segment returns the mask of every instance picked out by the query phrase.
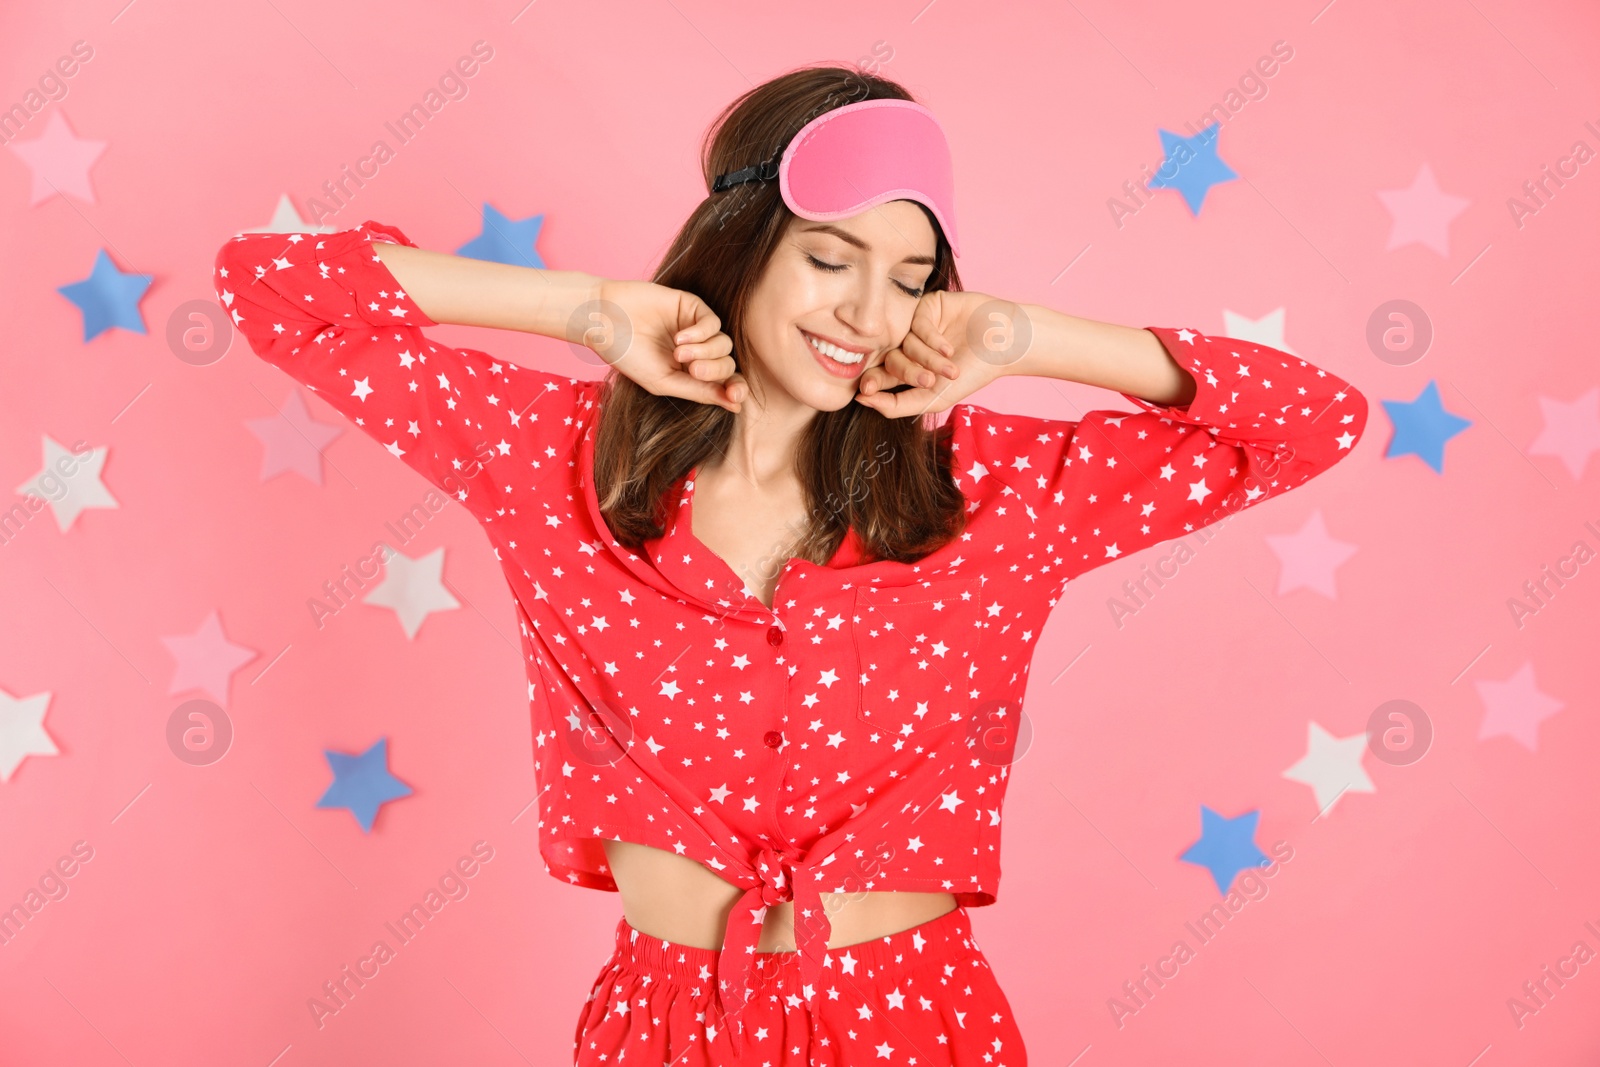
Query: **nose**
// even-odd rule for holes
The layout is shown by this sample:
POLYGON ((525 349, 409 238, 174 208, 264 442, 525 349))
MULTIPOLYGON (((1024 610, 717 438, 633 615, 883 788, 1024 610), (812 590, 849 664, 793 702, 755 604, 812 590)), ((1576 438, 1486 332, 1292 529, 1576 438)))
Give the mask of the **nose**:
POLYGON ((853 333, 855 337, 866 339, 879 337, 886 331, 887 321, 888 282, 865 279, 855 284, 848 296, 838 305, 837 316, 853 333))

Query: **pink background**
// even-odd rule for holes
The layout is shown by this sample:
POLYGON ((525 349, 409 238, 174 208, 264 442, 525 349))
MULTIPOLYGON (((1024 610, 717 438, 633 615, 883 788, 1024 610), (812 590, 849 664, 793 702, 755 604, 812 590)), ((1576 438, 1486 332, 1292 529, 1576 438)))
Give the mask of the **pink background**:
MULTIPOLYGON (((1600 467, 1532 453, 1544 397, 1568 404, 1600 382, 1584 330, 1596 285, 1600 161, 1518 228, 1505 203, 1600 122, 1595 66, 1600 17, 1584 3, 1162 5, 1154 14, 1119 4, 824 3, 752 13, 695 0, 649 3, 255 4, 112 2, 9 9, 0 28, 0 104, 11 105, 79 38, 95 53, 17 139, 38 137, 52 111, 107 149, 91 169, 94 202, 66 194, 30 207, 30 168, 0 151, 0 309, 9 325, 0 398, 0 504, 42 467, 42 436, 109 449, 102 479, 120 506, 86 510, 64 534, 44 511, 0 548, 0 691, 51 695, 45 724, 61 754, 29 757, 0 789, 0 907, 16 902, 80 839, 94 856, 0 953, 0 1062, 98 1064, 564 1063, 586 991, 609 951, 620 901, 546 876, 535 852, 531 739, 511 598, 484 537, 459 507, 435 516, 404 552, 445 551, 444 578, 462 607, 431 615, 410 641, 388 609, 354 603, 318 629, 305 603, 426 495, 427 484, 308 393, 312 413, 347 430, 327 448, 324 485, 290 474, 261 482, 262 446, 246 422, 272 416, 296 386, 242 344, 210 367, 180 362, 165 342, 167 320, 182 303, 209 298, 213 254, 237 230, 266 227, 283 192, 301 209, 480 38, 495 56, 329 223, 389 222, 426 247, 450 251, 477 234, 484 201, 515 218, 545 214, 539 250, 550 267, 643 278, 700 195, 695 146, 717 110, 748 86, 807 62, 873 57, 940 115, 953 141, 967 287, 1106 321, 1225 332, 1224 310, 1256 319, 1285 308, 1285 344, 1368 394, 1372 421, 1356 452, 1322 479, 1230 522, 1148 606, 1118 629, 1104 604, 1165 549, 1117 560, 1072 585, 1039 646, 1028 703, 1035 741, 1013 770, 1000 901, 973 918, 1038 1064, 1591 1064, 1600 1061, 1600 962, 1591 962, 1520 1028, 1506 1002, 1600 926, 1594 564, 1519 629, 1506 602, 1600 523, 1600 467), (1219 899, 1209 872, 1177 858, 1198 836, 1202 803, 1228 816, 1260 810, 1259 844, 1289 841, 1295 858, 1139 1012, 1118 1026, 1106 1004, 1219 899), (1186 129, 1281 39, 1295 54, 1222 129, 1219 153, 1242 177, 1212 187, 1197 218, 1169 189, 1118 228, 1105 202, 1162 155, 1157 129, 1186 129), (1364 759, 1376 792, 1347 794, 1321 819, 1311 788, 1282 774, 1305 755, 1309 721, 1347 738, 1385 701, 1416 701, 1437 734, 1425 759, 1405 767, 1364 759), (224 694, 236 736, 220 763, 190 767, 167 747, 166 720, 184 700, 164 638, 194 633, 215 610, 230 641, 255 651, 224 694), (480 839, 495 849, 469 889, 319 1030, 306 1003, 480 839), (346 811, 314 808, 331 779, 322 749, 361 752, 381 737, 412 796, 385 805, 370 835, 346 811), (140 305, 149 334, 113 329, 85 344, 79 311, 54 290, 86 276, 101 246, 122 269, 156 276, 140 305), (1377 191, 1408 188, 1423 165, 1469 206, 1450 223, 1447 253, 1419 243, 1388 249, 1392 220, 1377 191), (1384 458, 1393 428, 1380 400, 1413 401, 1429 382, 1471 427, 1447 443, 1442 476, 1413 455, 1384 458), (1337 569, 1336 594, 1278 587, 1283 566, 1270 544, 1317 516, 1356 552, 1337 569), (1531 668, 1539 690, 1564 706, 1540 725, 1536 751, 1505 735, 1479 740, 1486 684, 1531 668), (1407 367, 1377 360, 1364 339, 1372 309, 1395 297, 1419 303, 1437 331, 1431 352, 1407 367)), ((1126 402, 1087 386, 1006 379, 980 396, 991 408, 1066 418, 1126 402)), ((567 374, 595 374, 558 341, 442 327, 436 336, 567 374)))

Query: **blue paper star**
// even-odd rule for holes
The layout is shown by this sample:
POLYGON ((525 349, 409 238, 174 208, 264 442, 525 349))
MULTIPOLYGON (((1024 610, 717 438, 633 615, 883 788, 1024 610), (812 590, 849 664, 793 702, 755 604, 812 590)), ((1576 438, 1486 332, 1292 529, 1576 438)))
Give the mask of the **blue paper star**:
POLYGON ((384 802, 409 795, 412 789, 391 775, 387 768, 387 739, 383 738, 358 757, 325 749, 324 753, 335 775, 335 781, 316 804, 318 808, 347 808, 352 811, 365 832, 370 832, 380 805, 384 802))
POLYGON ((543 214, 519 221, 511 220, 486 202, 483 209, 482 229, 479 235, 459 248, 456 254, 489 261, 543 269, 545 265, 535 246, 542 224, 543 214))
POLYGON ((1153 188, 1175 188, 1181 192, 1192 214, 1197 215, 1210 186, 1239 176, 1217 156, 1218 123, 1213 123, 1189 139, 1165 130, 1158 130, 1166 155, 1156 174, 1147 184, 1153 188))
POLYGON ((122 273, 103 248, 98 251, 91 274, 86 279, 58 287, 58 291, 77 306, 83 314, 85 343, 113 325, 142 334, 148 333, 137 304, 153 280, 153 275, 122 273))
POLYGON ((1382 400, 1394 428, 1394 432, 1384 456, 1390 458, 1406 454, 1416 454, 1438 473, 1442 473, 1444 443, 1473 423, 1443 409, 1436 383, 1431 380, 1416 400, 1411 402, 1382 400))
POLYGON ((1239 871, 1252 867, 1269 865, 1271 861, 1256 845, 1253 839, 1259 817, 1259 811, 1251 811, 1229 820, 1202 804, 1202 836, 1181 857, 1184 861, 1208 867, 1221 893, 1225 895, 1239 871))

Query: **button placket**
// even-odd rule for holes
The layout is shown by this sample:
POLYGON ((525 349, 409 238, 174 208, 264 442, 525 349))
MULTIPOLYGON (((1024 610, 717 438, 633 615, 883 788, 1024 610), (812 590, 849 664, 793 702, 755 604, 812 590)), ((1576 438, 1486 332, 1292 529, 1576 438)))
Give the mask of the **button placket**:
MULTIPOLYGON (((792 674, 785 627, 774 622, 769 628, 766 635, 769 646, 773 649, 772 666, 779 674, 776 690, 779 697, 773 710, 775 723, 762 733, 761 741, 773 754, 774 758, 766 767, 761 779, 769 785, 769 793, 764 799, 764 822, 769 828, 770 839, 787 843, 788 837, 780 817, 789 767, 783 751, 787 726, 792 674)), ((775 596, 774 605, 779 603, 775 596)))

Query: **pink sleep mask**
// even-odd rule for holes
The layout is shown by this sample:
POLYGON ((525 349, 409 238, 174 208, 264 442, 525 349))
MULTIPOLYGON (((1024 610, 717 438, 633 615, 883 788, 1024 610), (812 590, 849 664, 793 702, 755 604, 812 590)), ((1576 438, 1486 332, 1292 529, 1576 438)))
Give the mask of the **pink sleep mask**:
POLYGON ((930 110, 915 102, 897 99, 871 99, 828 111, 807 123, 788 144, 780 158, 716 176, 713 193, 744 182, 778 179, 781 197, 793 213, 814 222, 842 219, 891 200, 906 199, 922 203, 933 214, 956 257, 960 255, 953 203, 953 166, 944 131, 930 110))

